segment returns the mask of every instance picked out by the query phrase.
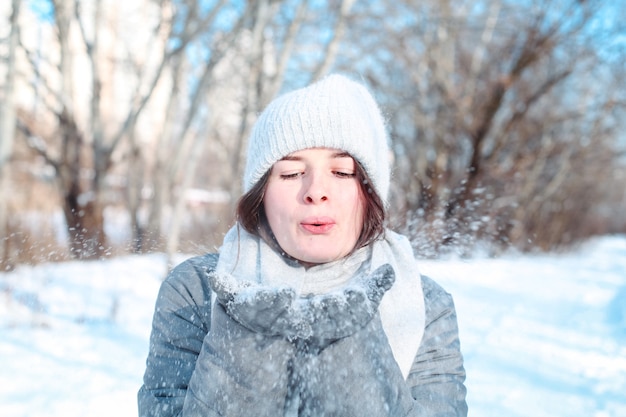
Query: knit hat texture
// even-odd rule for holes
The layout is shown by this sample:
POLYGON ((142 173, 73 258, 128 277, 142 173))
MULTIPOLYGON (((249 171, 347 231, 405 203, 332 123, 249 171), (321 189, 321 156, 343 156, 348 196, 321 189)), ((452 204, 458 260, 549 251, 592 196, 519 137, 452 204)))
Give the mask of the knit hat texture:
POLYGON ((388 139, 383 118, 374 98, 364 86, 343 76, 334 74, 306 87, 283 95, 271 102, 261 114, 255 124, 249 139, 246 166, 244 176, 244 192, 248 192, 272 166, 276 162, 290 154, 303 149, 321 147, 337 149, 347 152, 360 163, 370 178, 374 190, 386 205, 390 182, 390 173, 388 139))

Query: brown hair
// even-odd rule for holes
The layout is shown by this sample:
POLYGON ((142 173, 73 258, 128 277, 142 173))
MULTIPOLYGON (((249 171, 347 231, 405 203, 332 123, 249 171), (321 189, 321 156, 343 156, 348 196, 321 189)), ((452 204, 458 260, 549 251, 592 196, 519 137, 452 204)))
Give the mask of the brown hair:
MULTIPOLYGON (((355 245, 355 250, 370 244, 384 235, 384 224, 386 216, 384 205, 381 199, 371 186, 371 180, 359 162, 355 160, 356 171, 356 175, 360 185, 360 190, 365 202, 364 213, 363 228, 359 237, 355 245)), ((261 223, 266 221, 265 216, 263 202, 266 187, 271 169, 266 172, 252 188, 239 199, 236 210, 237 219, 240 225, 248 232, 261 237, 261 223)))

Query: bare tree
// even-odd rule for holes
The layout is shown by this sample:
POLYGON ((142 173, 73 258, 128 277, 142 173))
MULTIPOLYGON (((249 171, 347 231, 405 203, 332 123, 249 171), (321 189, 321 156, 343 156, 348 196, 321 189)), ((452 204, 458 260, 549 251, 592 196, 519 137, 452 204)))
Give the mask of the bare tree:
MULTIPOLYGON (((203 10, 197 2, 191 1, 185 14, 172 16, 173 23, 180 18, 181 33, 176 35, 186 45, 190 45, 194 40, 211 43, 211 52, 206 59, 193 66, 185 55, 172 56, 170 68, 171 87, 167 102, 163 127, 157 137, 153 156, 154 164, 147 174, 152 180, 153 195, 148 208, 148 220, 144 226, 137 219, 138 204, 133 207, 132 213, 135 248, 138 251, 158 248, 164 216, 164 208, 172 203, 172 191, 180 182, 182 177, 188 176, 195 171, 195 165, 187 162, 191 159, 198 157, 206 140, 206 136, 194 134, 194 121, 203 107, 207 88, 212 81, 214 68, 222 59, 226 51, 230 50, 241 31, 246 17, 249 13, 243 13, 235 24, 227 31, 214 29, 217 20, 222 18, 222 13, 231 11, 226 1, 221 1, 208 10, 203 10), (194 87, 186 91, 186 95, 181 94, 181 83, 190 82, 192 76, 194 87), (176 124, 177 118, 183 118, 183 123, 176 124), (193 73, 197 69, 201 70, 199 74, 193 73), (182 107, 186 108, 184 112, 178 111, 182 107)), ((179 220, 175 214, 171 220, 167 246, 172 248, 172 242, 177 242, 180 228, 178 224, 179 220)), ((132 200, 139 201, 141 196, 134 196, 132 200)), ((151 158, 144 151, 143 158, 151 158)), ((180 204, 184 204, 185 199, 180 197, 180 204)), ((179 207, 175 212, 181 212, 179 207)), ((137 192, 142 191, 137 187, 137 192)))
MULTIPOLYGON (((420 250, 437 252, 441 244, 469 244, 482 237, 508 244, 512 241, 524 248, 529 240, 546 248, 569 239, 563 228, 548 230, 531 212, 538 212, 542 221, 552 223, 548 207, 564 200, 561 190, 578 188, 569 185, 580 171, 606 176, 614 161, 585 151, 585 141, 576 138, 589 138, 591 126, 607 117, 601 110, 610 100, 610 83, 597 84, 586 92, 577 87, 582 79, 591 76, 591 69, 603 63, 599 51, 603 35, 592 29, 600 17, 601 2, 562 1, 515 4, 492 0, 483 2, 482 7, 470 7, 468 2, 453 8, 448 2, 398 2, 384 11, 390 22, 380 36, 362 36, 372 23, 365 19, 355 21, 353 41, 373 52, 378 66, 365 66, 366 77, 387 101, 399 174, 395 221, 414 235, 420 250), (573 109, 570 103, 583 101, 592 88, 599 100, 584 108, 573 109)), ((616 132, 603 131, 595 136, 594 142, 598 149, 609 150, 616 132)), ((584 219, 585 209, 581 202, 576 214, 568 212, 572 218, 584 219)), ((364 7, 360 12, 368 16, 372 12, 364 7)))
MULTIPOLYGON (((227 32, 218 37, 212 35, 215 40, 210 58, 204 65, 198 88, 190 95, 191 103, 182 131, 184 139, 194 142, 186 149, 193 149, 192 153, 178 153, 171 163, 170 170, 171 178, 182 177, 179 187, 183 191, 192 185, 196 174, 196 165, 202 149, 209 148, 213 154, 221 153, 218 185, 230 191, 231 196, 237 196, 240 192, 241 163, 250 126, 268 101, 280 91, 289 62, 293 64, 298 42, 311 42, 302 32, 303 25, 317 23, 320 17, 313 14, 314 5, 307 1, 294 2, 295 10, 278 2, 265 0, 250 3, 242 10, 238 22, 227 32), (236 129, 220 133, 219 118, 213 116, 225 102, 224 94, 240 98, 238 104, 233 107, 236 113, 229 116, 238 121, 236 129), (204 112, 205 135, 189 134, 191 123, 200 111, 204 112), (205 94, 215 95, 216 100, 200 101, 205 94)), ((336 46, 342 37, 351 1, 344 1, 335 8, 326 11, 325 17, 334 16, 333 35, 325 45, 325 51, 312 69, 302 71, 309 74, 311 79, 321 76, 329 69, 336 55, 336 46)), ((167 252, 171 255, 176 252, 185 202, 180 196, 173 205, 174 210, 168 233, 167 252)), ((228 211, 232 213, 236 200, 232 197, 228 211)), ((222 225, 228 225, 225 218, 222 225)))
POLYGON ((9 21, 10 30, 8 40, 8 45, 6 77, 3 87, 3 98, 0 110, 0 271, 11 267, 8 252, 8 235, 7 230, 10 175, 9 164, 12 152, 16 125, 15 96, 16 62, 16 53, 18 41, 18 19, 21 0, 13 0, 11 15, 9 21))
MULTIPOLYGON (((109 27, 117 24, 113 19, 116 7, 112 5, 105 16, 102 2, 89 3, 73 0, 54 0, 54 27, 59 47, 58 57, 49 57, 58 60, 58 73, 61 83, 53 84, 50 76, 42 78, 33 62, 34 71, 40 76, 51 96, 48 100, 48 110, 57 116, 55 136, 45 137, 35 148, 55 169, 58 187, 64 202, 63 208, 69 231, 71 253, 78 258, 101 257, 108 250, 104 227, 104 208, 107 203, 104 197, 106 175, 113 165, 115 152, 119 151, 124 139, 128 139, 132 150, 136 126, 149 101, 167 69, 171 59, 184 51, 187 44, 198 32, 192 30, 185 36, 173 37, 178 35, 170 21, 168 3, 163 3, 160 8, 152 6, 154 21, 142 23, 154 25, 152 30, 146 26, 146 32, 151 35, 146 43, 158 48, 128 60, 134 64, 134 79, 125 72, 128 95, 127 101, 115 104, 127 113, 120 122, 111 109, 103 110, 103 93, 117 101, 123 99, 111 91, 114 86, 112 77, 122 69, 123 61, 116 61, 116 56, 101 50, 101 36, 104 31, 110 35, 109 27), (86 76, 76 72, 78 59, 87 61, 86 76), (77 90, 88 92, 87 105, 85 110, 84 102, 77 90), (112 69, 113 74, 108 73, 102 74, 105 67, 112 69), (102 91, 105 84, 108 90, 102 91)), ((36 134, 33 126, 25 123, 26 133, 31 136, 36 134)), ((138 48, 125 44, 125 49, 136 54, 138 48)), ((116 37, 114 42, 124 43, 131 40, 116 37)), ((122 45, 112 45, 112 52, 117 53, 122 45)), ((32 58, 36 53, 24 47, 32 58)))
POLYGON ((607 57, 623 64, 623 47, 606 54, 606 40, 624 31, 624 27, 599 25, 606 4, 598 0, 512 3, 499 0, 472 2, 433 1, 362 2, 335 0, 320 3, 308 0, 237 2, 221 0, 207 4, 191 0, 89 2, 82 0, 54 0, 53 38, 44 36, 42 47, 28 42, 32 27, 21 27, 21 47, 32 66, 18 76, 37 80, 38 112, 19 109, 18 123, 32 148, 54 168, 75 257, 98 257, 109 247, 104 231, 104 209, 113 203, 129 211, 132 251, 166 250, 171 256, 191 239, 211 247, 232 223, 249 130, 261 110, 281 91, 302 86, 335 70, 358 77, 373 89, 388 119, 396 168, 391 223, 412 235, 421 253, 436 253, 445 245, 470 245, 482 238, 504 245, 556 247, 602 229, 590 217, 600 209, 585 201, 608 201, 610 194, 600 179, 610 177, 618 156, 613 143, 623 123, 624 99, 616 85, 623 81, 623 65, 607 70, 607 57), (219 189, 230 195, 229 202, 190 208, 187 193, 189 188, 219 189), (116 184, 110 182, 115 174, 121 180, 116 184))
POLYGON ((311 2, 303 0, 288 4, 267 0, 237 4, 223 0, 207 8, 195 1, 175 0, 147 5, 154 19, 143 22, 146 51, 137 52, 130 39, 119 33, 122 6, 71 0, 54 0, 54 28, 58 53, 43 54, 48 66, 44 76, 37 62, 39 52, 23 42, 22 47, 30 58, 33 71, 46 90, 43 101, 56 122, 47 130, 25 113, 21 125, 32 146, 55 170, 71 241, 71 252, 78 257, 97 257, 106 252, 108 246, 104 230, 104 211, 114 190, 105 182, 112 172, 127 177, 123 198, 130 212, 133 250, 138 251, 160 248, 162 234, 167 236, 168 253, 176 250, 184 216, 185 190, 193 185, 198 161, 204 149, 228 151, 215 161, 221 166, 220 186, 238 194, 242 154, 250 125, 264 105, 280 91, 287 71, 299 67, 310 81, 330 70, 346 27, 346 20, 353 1, 332 2, 324 11, 311 2), (212 117, 221 103, 209 100, 210 94, 220 90, 225 83, 233 90, 221 91, 239 99, 235 116, 238 128, 227 133, 217 126, 222 122, 212 117), (315 45, 320 48, 319 58, 313 61, 299 50, 298 44, 315 45), (332 36, 322 43, 314 29, 327 21, 332 36), (156 92, 170 91, 157 109, 149 109, 156 92), (115 96, 115 78, 122 76, 127 95, 115 96), (150 118, 156 122, 155 133, 148 137, 141 128, 150 118), (116 100, 117 114, 111 111, 111 100, 116 100), (165 117, 154 117, 153 111, 162 111, 165 117), (147 202, 144 197, 147 191, 153 194, 147 202))

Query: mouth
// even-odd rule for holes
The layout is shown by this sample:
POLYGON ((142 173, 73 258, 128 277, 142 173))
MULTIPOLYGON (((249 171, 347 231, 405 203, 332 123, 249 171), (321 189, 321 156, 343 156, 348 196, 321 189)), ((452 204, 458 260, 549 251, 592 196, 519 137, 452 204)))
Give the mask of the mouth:
POLYGON ((328 232, 336 225, 333 219, 326 217, 317 217, 315 218, 308 218, 303 220, 300 224, 302 228, 310 233, 315 234, 323 234, 328 232))

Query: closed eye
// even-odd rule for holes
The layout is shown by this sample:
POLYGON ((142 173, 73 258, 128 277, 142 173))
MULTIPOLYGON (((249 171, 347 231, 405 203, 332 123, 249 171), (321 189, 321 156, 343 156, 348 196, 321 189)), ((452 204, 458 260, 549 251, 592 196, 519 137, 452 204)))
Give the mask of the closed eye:
POLYGON ((338 177, 341 178, 354 178, 356 174, 352 172, 340 171, 334 171, 333 174, 338 177))
POLYGON ((293 173, 288 173, 280 174, 280 178, 284 180, 294 179, 298 178, 304 174, 303 172, 295 172, 293 173))

